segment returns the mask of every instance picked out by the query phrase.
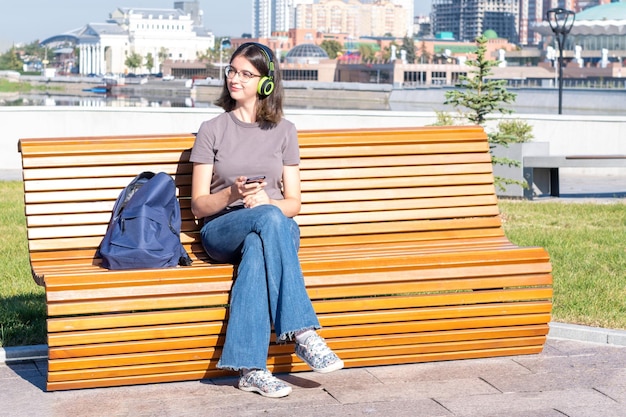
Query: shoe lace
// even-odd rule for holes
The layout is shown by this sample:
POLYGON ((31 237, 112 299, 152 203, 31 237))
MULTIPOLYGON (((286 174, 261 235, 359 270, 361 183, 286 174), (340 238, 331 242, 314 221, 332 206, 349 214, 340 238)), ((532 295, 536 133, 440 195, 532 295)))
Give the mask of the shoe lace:
POLYGON ((271 373, 268 371, 263 371, 259 370, 254 373, 251 377, 251 382, 258 387, 266 390, 275 388, 281 385, 280 381, 271 373))
POLYGON ((331 353, 330 349, 325 342, 320 336, 316 335, 314 336, 310 336, 311 341, 307 340, 306 346, 311 356, 319 357, 323 357, 331 353))

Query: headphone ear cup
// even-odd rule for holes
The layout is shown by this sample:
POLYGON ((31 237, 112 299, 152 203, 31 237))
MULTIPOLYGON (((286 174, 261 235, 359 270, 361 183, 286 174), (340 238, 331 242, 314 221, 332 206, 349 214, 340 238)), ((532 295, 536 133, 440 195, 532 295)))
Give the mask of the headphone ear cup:
POLYGON ((271 77, 263 76, 265 77, 260 78, 257 89, 258 94, 262 96, 268 96, 273 92, 275 85, 271 77))

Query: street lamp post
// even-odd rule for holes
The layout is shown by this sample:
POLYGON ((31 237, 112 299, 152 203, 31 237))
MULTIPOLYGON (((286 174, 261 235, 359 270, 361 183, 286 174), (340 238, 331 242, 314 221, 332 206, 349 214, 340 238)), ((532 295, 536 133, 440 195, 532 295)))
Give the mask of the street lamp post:
POLYGON ((225 43, 229 45, 227 46, 230 47, 230 39, 226 37, 227 38, 222 38, 220 41, 220 53, 219 78, 221 82, 223 78, 223 65, 222 58, 224 46, 225 43))
POLYGON ((563 50, 566 38, 569 33, 570 32, 575 20, 575 12, 562 8, 554 8, 547 11, 547 19, 556 38, 559 51, 559 83, 558 87, 559 91, 558 113, 562 115, 562 100, 563 78, 563 50))

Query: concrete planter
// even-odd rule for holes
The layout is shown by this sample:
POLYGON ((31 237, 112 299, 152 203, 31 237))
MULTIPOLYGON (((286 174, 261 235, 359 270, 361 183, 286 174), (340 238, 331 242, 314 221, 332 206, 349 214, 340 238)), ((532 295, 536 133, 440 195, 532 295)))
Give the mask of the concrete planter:
MULTIPOLYGON (((524 181, 522 161, 524 156, 540 156, 549 154, 549 142, 531 142, 527 143, 517 143, 511 144, 507 147, 497 145, 492 149, 492 153, 497 157, 504 158, 520 162, 520 166, 493 165, 495 176, 512 179, 518 181, 524 181)), ((496 190, 497 196, 507 197, 524 198, 524 189, 517 184, 507 185, 506 190, 496 190)))

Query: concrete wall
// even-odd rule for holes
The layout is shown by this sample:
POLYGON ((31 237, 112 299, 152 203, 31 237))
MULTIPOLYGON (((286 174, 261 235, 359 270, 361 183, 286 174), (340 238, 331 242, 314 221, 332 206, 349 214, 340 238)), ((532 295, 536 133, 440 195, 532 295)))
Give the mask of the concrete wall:
MULTIPOLYGON (((19 138, 44 137, 85 136, 195 132, 203 120, 214 117, 223 111, 218 108, 120 108, 42 107, 0 107, 0 170, 14 172, 22 167, 17 148, 19 138)), ((532 125, 536 141, 549 142, 550 154, 626 154, 626 116, 604 116, 530 115, 525 114, 506 117, 523 119, 532 125)), ((318 110, 298 109, 286 111, 286 117, 295 123, 299 130, 311 129, 401 126, 423 126, 431 124, 437 119, 434 112, 348 110, 318 110)), ((579 173, 626 175, 626 169, 587 169, 579 169, 579 173)), ((496 122, 486 126, 490 130, 496 122)))

